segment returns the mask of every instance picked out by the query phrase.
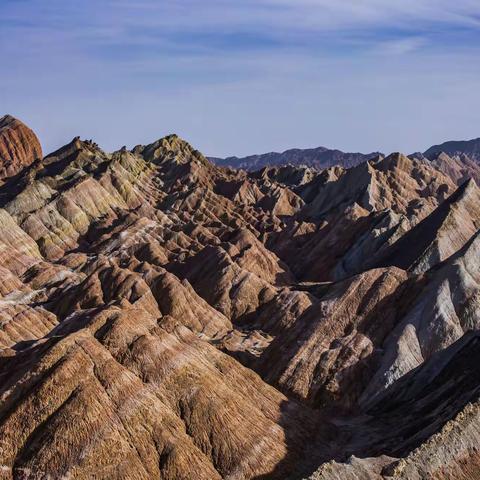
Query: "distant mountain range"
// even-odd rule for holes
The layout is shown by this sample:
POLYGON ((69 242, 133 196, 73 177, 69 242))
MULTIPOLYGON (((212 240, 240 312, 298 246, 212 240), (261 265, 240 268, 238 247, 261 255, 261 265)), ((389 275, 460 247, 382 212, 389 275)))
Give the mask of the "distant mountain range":
POLYGON ((335 149, 329 149, 325 147, 318 147, 309 149, 290 149, 281 153, 273 152, 263 154, 253 155, 241 158, 234 156, 222 159, 223 158, 210 157, 209 159, 219 166, 238 168, 252 171, 271 166, 280 166, 289 164, 298 165, 304 165, 321 169, 330 167, 336 165, 341 165, 345 167, 350 167, 355 166, 368 160, 380 156, 381 152, 374 152, 366 154, 360 153, 348 153, 335 149))
MULTIPOLYGON (((225 158, 209 157, 212 162, 219 166, 244 169, 251 171, 258 170, 264 167, 282 166, 290 164, 298 166, 303 165, 319 169, 328 168, 335 165, 339 165, 348 168, 358 165, 365 161, 384 155, 380 152, 362 153, 356 152, 354 153, 323 147, 304 149, 290 149, 283 152, 273 152, 242 157, 233 156, 225 158)), ((480 138, 467 141, 450 141, 431 147, 421 154, 413 154, 418 158, 422 156, 431 160, 435 159, 439 154, 443 152, 450 156, 467 155, 471 160, 480 161, 480 138)))
POLYGON ((467 141, 448 141, 443 143, 439 145, 434 145, 424 152, 424 157, 431 158, 443 152, 450 156, 464 154, 476 160, 480 160, 480 138, 467 141))

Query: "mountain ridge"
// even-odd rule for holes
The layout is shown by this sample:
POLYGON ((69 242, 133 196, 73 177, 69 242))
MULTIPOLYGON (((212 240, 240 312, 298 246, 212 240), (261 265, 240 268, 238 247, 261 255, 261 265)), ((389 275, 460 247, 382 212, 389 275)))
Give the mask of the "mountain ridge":
POLYGON ((286 150, 282 152, 271 152, 263 154, 250 155, 245 157, 238 157, 234 156, 225 158, 209 157, 209 159, 219 166, 225 166, 235 168, 243 168, 249 170, 259 169, 265 167, 286 165, 290 163, 296 165, 302 165, 320 168, 330 167, 339 164, 346 167, 354 166, 362 162, 380 155, 380 152, 374 152, 369 154, 355 153, 348 153, 335 149, 331 149, 324 147, 315 147, 317 148, 302 149, 294 148, 286 150))
POLYGON ((450 156, 455 155, 461 154, 465 154, 473 158, 478 161, 480 160, 480 138, 470 140, 452 141, 448 141, 441 144, 435 145, 426 150, 423 154, 428 158, 437 155, 443 152, 450 156))
POLYGON ((480 192, 474 180, 459 182, 469 172, 457 170, 454 159, 441 158, 438 162, 397 154, 372 159, 350 168, 265 167, 254 172, 216 166, 178 135, 168 135, 149 144, 107 153, 94 142, 77 138, 47 156, 24 163, 0 184, 0 425, 2 478, 151 479, 311 479, 472 478, 480 461, 477 445, 480 438, 478 347, 480 323, 480 192))
MULTIPOLYGON (((376 157, 385 156, 382 152, 360 153, 346 152, 321 146, 307 149, 293 148, 280 152, 271 151, 267 153, 250 155, 243 157, 231 156, 223 158, 217 157, 208 157, 210 161, 220 166, 250 170, 254 171, 266 167, 271 167, 291 165, 313 167, 318 169, 327 168, 337 165, 349 168, 376 157)), ((458 157, 463 155, 476 162, 480 162, 480 138, 463 141, 447 141, 441 144, 432 146, 422 153, 418 152, 410 155, 418 157, 423 157, 433 161, 443 153, 450 157, 458 157)))

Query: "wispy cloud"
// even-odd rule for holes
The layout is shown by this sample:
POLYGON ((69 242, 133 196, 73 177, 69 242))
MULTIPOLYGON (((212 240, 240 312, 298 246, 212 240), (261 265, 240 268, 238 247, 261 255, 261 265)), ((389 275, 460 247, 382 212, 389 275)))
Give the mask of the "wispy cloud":
POLYGON ((226 40, 235 38, 248 44, 249 40, 282 39, 286 42, 303 38, 306 46, 312 35, 318 34, 336 37, 361 35, 366 30, 374 33, 389 30, 400 35, 415 32, 434 32, 441 28, 454 29, 480 29, 480 5, 478 1, 460 0, 453 2, 445 0, 344 0, 244 0, 235 3, 230 0, 168 0, 160 2, 153 0, 142 0, 138 2, 123 0, 87 0, 75 2, 60 0, 26 0, 21 2, 8 2, 0 4, 0 20, 3 30, 17 29, 40 33, 48 29, 54 36, 68 38, 72 41, 92 42, 100 46, 105 43, 156 43, 173 37, 179 40, 193 38, 206 45, 221 46, 220 37, 224 36, 226 40))
POLYGON ((375 45, 374 52, 381 55, 403 55, 411 53, 421 48, 426 46, 428 42, 426 38, 417 36, 400 38, 399 38, 382 42, 375 45))

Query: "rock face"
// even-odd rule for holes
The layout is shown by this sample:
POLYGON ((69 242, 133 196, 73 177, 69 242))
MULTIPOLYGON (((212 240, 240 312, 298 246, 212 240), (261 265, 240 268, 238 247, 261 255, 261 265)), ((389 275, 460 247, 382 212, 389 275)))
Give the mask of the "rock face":
POLYGON ((173 134, 144 146, 107 153, 91 141, 76 139, 42 159, 27 128, 8 117, 2 123, 2 141, 9 137, 12 166, 0 186, 0 456, 2 478, 154 479, 377 479, 478 478, 480 363, 480 190, 453 158, 443 156, 434 160, 398 154, 373 158, 352 168, 266 167, 253 173, 217 167, 181 138, 173 134))
POLYGON ((436 168, 444 173, 457 183, 459 186, 470 178, 473 178, 478 185, 480 182, 480 165, 478 161, 479 157, 463 154, 452 155, 451 157, 443 152, 432 156, 431 162, 436 168))
POLYGON ((18 120, 8 114, 0 118, 0 181, 12 176, 16 174, 36 160, 42 158, 42 150, 38 139, 31 129, 18 120))

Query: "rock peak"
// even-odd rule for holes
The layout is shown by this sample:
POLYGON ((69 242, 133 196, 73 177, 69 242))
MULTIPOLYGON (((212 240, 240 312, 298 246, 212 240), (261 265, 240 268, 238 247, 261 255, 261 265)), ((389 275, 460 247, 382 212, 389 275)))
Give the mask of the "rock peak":
POLYGON ((1 128, 14 122, 18 121, 16 118, 9 114, 6 114, 0 118, 0 128, 1 128))
POLYGON ((34 132, 19 120, 12 116, 7 114, 0 118, 0 181, 15 175, 38 159, 42 158, 43 155, 40 143, 34 132))

